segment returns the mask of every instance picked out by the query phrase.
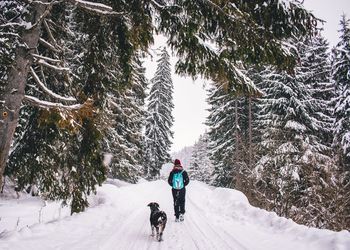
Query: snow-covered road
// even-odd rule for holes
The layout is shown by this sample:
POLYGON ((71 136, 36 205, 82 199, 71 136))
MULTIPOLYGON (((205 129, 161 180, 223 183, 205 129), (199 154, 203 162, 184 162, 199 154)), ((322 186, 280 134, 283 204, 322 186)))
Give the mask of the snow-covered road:
POLYGON ((264 249, 269 250, 286 250, 291 249, 323 250, 333 249, 346 250, 350 249, 350 234, 347 230, 337 233, 327 230, 321 230, 298 225, 291 221, 260 209, 250 206, 245 196, 238 191, 220 188, 214 188, 199 182, 191 182, 187 189, 185 222, 174 222, 172 203, 171 190, 165 181, 156 181, 154 182, 145 182, 135 185, 118 186, 111 184, 106 184, 98 189, 98 194, 91 198, 92 207, 85 212, 47 223, 37 224, 23 229, 17 232, 0 237, 0 249, 39 249, 53 249, 57 250, 70 249, 116 249, 120 250, 129 249, 141 250, 146 249, 184 249, 219 250, 232 249, 241 250, 245 249, 256 250, 264 249), (147 203, 157 201, 168 216, 168 222, 164 234, 164 241, 158 242, 150 236, 149 216, 150 212, 147 203))

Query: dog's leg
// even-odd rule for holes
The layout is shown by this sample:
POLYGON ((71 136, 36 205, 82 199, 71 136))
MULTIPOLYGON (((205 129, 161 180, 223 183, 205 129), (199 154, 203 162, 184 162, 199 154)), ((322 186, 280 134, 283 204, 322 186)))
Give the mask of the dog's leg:
POLYGON ((154 230, 155 228, 152 224, 151 229, 152 231, 151 236, 154 237, 154 230))
POLYGON ((156 230, 157 236, 157 240, 159 240, 159 227, 157 225, 156 230))
POLYGON ((160 228, 159 232, 160 230, 158 241, 162 241, 163 239, 162 240, 163 230, 164 228, 162 224, 160 227, 160 228))

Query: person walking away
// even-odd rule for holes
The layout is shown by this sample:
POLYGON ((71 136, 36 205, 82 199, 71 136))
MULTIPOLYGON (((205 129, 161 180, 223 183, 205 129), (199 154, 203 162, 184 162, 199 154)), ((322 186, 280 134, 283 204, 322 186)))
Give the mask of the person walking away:
POLYGON ((187 173, 183 168, 179 159, 174 160, 174 166, 171 172, 170 173, 168 180, 169 185, 172 186, 172 191, 174 206, 175 220, 176 222, 185 220, 184 219, 185 209, 185 202, 186 188, 185 188, 189 183, 189 178, 187 173))

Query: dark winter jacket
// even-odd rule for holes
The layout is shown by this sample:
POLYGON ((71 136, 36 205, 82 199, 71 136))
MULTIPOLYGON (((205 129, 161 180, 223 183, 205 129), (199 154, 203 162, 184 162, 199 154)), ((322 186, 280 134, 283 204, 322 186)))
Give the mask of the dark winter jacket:
POLYGON ((180 166, 175 166, 171 172, 170 173, 168 180, 168 184, 171 186, 173 185, 172 180, 173 182, 173 176, 175 173, 179 173, 179 172, 183 171, 182 174, 184 182, 184 189, 189 183, 189 178, 187 172, 180 166))

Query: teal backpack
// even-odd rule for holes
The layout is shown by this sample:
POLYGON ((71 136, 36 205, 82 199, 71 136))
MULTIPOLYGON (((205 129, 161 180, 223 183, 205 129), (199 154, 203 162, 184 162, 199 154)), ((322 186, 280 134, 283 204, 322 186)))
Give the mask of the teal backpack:
POLYGON ((173 189, 179 189, 177 190, 184 188, 184 184, 182 172, 183 174, 184 170, 181 170, 183 171, 174 174, 173 176, 172 185, 173 189))

